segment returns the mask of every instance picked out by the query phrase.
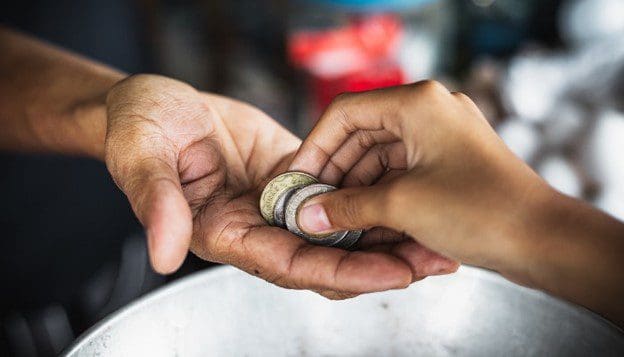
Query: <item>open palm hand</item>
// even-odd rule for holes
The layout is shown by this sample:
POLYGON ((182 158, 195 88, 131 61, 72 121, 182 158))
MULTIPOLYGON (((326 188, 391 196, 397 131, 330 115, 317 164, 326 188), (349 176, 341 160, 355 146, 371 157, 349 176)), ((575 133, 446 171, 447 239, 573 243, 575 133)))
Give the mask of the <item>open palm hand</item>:
POLYGON ((405 287, 417 278, 455 268, 445 260, 412 242, 386 243, 383 234, 372 232, 370 236, 382 237, 362 251, 351 251, 311 245, 283 229, 269 226, 260 215, 258 201, 261 190, 272 177, 286 170, 300 143, 299 139, 254 107, 231 99, 199 92, 184 83, 158 76, 138 75, 121 82, 112 89, 108 97, 108 128, 106 146, 106 161, 113 178, 128 197, 136 214, 146 229, 151 260, 156 270, 164 273, 176 270, 189 249, 201 258, 215 262, 230 264, 278 285, 290 288, 312 289, 334 299, 369 292, 405 287))

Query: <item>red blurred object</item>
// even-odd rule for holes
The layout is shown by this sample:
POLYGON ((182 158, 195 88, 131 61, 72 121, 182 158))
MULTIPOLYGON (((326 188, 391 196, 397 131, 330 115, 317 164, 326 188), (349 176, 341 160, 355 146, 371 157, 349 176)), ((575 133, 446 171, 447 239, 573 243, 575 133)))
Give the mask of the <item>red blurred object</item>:
POLYGON ((318 110, 323 110, 336 95, 346 91, 355 92, 396 85, 404 83, 405 77, 401 68, 396 61, 396 57, 403 30, 402 21, 395 15, 374 15, 361 18, 356 18, 345 26, 326 30, 314 31, 299 31, 292 34, 289 39, 289 56, 294 65, 307 71, 312 76, 311 87, 318 110))
POLYGON ((345 92, 355 92, 398 85, 404 83, 404 76, 400 67, 395 64, 384 66, 376 66, 368 69, 350 73, 342 76, 329 78, 319 77, 313 77, 312 83, 315 100, 318 109, 321 110, 331 103, 334 97, 339 94, 345 92))

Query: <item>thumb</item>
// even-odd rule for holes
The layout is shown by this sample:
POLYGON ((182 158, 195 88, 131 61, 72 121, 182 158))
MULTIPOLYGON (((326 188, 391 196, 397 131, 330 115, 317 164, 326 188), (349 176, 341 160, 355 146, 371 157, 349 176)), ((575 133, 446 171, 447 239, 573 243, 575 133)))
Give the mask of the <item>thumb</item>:
POLYGON ((297 218, 299 227, 305 232, 312 234, 321 234, 335 231, 360 229, 387 224, 386 217, 389 213, 387 208, 388 196, 388 185, 378 185, 349 188, 337 190, 314 197, 305 202, 303 206, 299 211, 297 218))
POLYGON ((158 272, 164 274, 171 273, 178 269, 184 260, 188 251, 192 234, 192 213, 182 191, 177 170, 165 161, 156 157, 135 161, 137 164, 126 170, 126 174, 116 178, 116 180, 128 198, 136 215, 143 225, 146 231, 150 260, 154 269, 158 272))

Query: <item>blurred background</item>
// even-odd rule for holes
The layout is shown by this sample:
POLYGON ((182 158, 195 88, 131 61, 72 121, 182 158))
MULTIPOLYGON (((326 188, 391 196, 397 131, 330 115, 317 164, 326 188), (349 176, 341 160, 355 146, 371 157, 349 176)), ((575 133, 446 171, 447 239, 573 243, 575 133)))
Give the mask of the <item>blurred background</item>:
MULTIPOLYGON (((364 90, 433 78, 472 97, 510 148, 557 189, 587 201, 624 220, 624 104, 624 0, 327 0, 323 1, 267 0, 61 0, 8 0, 0 4, 0 22, 131 73, 154 72, 181 79, 199 88, 251 102, 303 137, 323 109, 339 92, 364 90)), ((211 265, 190 256, 181 271, 170 277, 157 276, 149 268, 142 231, 121 193, 116 189, 103 164, 84 159, 9 154, 0 154, 0 287, 0 355, 33 356, 55 355, 100 318, 164 283, 211 265)))

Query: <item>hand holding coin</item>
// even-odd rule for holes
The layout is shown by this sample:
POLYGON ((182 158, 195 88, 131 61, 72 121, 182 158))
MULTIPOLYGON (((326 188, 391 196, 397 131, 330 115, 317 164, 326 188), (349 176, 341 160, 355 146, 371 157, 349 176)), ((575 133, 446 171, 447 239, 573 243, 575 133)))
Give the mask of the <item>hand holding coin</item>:
POLYGON ((313 244, 347 249, 354 245, 362 234, 362 230, 348 231, 341 231, 320 235, 305 234, 298 226, 297 219, 299 210, 305 201, 317 195, 335 190, 334 186, 319 183, 314 177, 302 172, 287 172, 276 177, 268 183, 262 193, 260 200, 260 207, 262 215, 269 224, 286 228, 291 232, 313 244))

